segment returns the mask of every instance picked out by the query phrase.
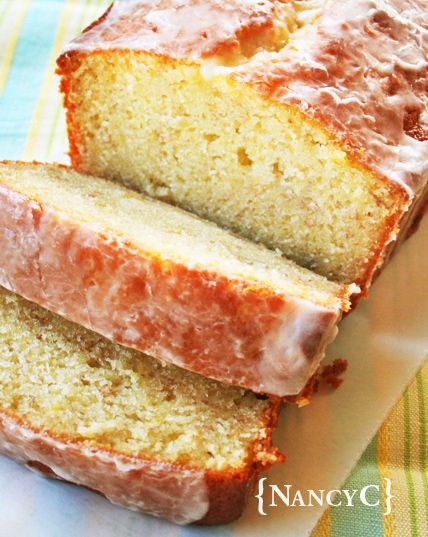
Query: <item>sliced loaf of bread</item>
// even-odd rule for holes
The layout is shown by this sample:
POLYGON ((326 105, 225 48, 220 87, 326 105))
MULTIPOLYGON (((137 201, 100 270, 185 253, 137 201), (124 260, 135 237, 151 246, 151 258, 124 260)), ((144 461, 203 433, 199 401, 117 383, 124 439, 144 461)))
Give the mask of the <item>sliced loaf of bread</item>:
POLYGON ((159 361, 112 343, 94 333, 67 321, 5 290, 0 288, 0 451, 44 474, 88 487, 103 494, 114 503, 184 524, 195 522, 209 524, 229 522, 239 516, 259 472, 273 463, 282 461, 284 457, 271 447, 271 431, 276 425, 279 406, 278 400, 261 397, 239 388, 230 387, 170 365, 162 366, 159 361))
POLYGON ((112 340, 223 382, 278 396, 297 395, 315 372, 329 342, 334 338, 342 312, 349 308, 349 297, 356 287, 339 285, 298 266, 266 248, 240 238, 180 209, 153 200, 106 180, 82 175, 66 167, 20 163, 1 163, 0 168, 0 284, 39 304, 112 340))

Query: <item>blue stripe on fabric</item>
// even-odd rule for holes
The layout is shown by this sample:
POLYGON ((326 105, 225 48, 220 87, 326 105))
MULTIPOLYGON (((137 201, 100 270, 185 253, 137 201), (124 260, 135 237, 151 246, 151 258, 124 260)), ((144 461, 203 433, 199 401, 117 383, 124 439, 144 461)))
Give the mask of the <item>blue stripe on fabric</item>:
POLYGON ((31 121, 43 82, 50 57, 60 15, 63 9, 65 2, 61 0, 32 1, 25 17, 2 97, 0 99, 0 159, 20 159, 23 153, 31 121))
MULTIPOLYGON (((383 528, 382 505, 381 500, 379 506, 373 507, 369 507, 364 505, 357 499, 352 507, 343 506, 339 507, 331 507, 330 513, 331 527, 330 537, 341 537, 353 535, 357 535, 367 537, 379 537, 383 535, 383 528)), ((356 489, 360 490, 367 485, 377 485, 381 489, 380 475, 376 463, 376 454, 377 446, 375 437, 366 449, 358 463, 341 489, 356 489)), ((381 498, 381 492, 372 491, 373 494, 368 493, 367 498, 370 503, 374 503, 381 498)))

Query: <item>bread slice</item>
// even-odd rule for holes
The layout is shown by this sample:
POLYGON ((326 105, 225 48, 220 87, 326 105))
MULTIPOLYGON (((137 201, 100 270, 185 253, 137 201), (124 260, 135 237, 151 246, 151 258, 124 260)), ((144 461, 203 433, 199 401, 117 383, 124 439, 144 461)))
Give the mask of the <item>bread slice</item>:
POLYGON ((428 41, 426 37, 426 0, 312 0, 308 1, 250 0, 245 2, 204 0, 136 0, 114 2, 109 12, 66 47, 58 62, 67 111, 72 164, 78 169, 123 182, 149 194, 191 210, 242 235, 279 249, 298 263, 339 282, 356 282, 364 292, 400 236, 420 217, 427 198, 428 156, 428 41))
POLYGON ((208 524, 229 522, 240 515, 258 473, 269 465, 283 460, 283 456, 271 447, 271 432, 276 425, 279 406, 278 399, 264 398, 238 388, 229 387, 170 365, 163 366, 155 359, 112 343, 90 331, 69 322, 5 290, 0 288, 0 451, 44 474, 88 487, 103 494, 114 503, 165 518, 180 524, 196 522, 208 524))
POLYGON ((299 267, 267 249, 237 237, 184 211, 150 199, 113 183, 94 177, 84 176, 66 167, 20 163, 2 163, 0 167, 0 284, 39 304, 112 340, 148 353, 153 356, 227 383, 281 396, 297 394, 315 372, 328 344, 337 332, 336 325, 344 311, 349 308, 349 296, 356 287, 338 285, 299 267))

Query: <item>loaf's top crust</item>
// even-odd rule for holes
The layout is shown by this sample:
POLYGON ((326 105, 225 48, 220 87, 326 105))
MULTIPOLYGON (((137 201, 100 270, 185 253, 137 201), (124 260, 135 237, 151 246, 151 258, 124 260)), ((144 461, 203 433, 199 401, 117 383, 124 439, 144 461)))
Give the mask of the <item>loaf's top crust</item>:
POLYGON ((274 102, 294 107, 327 130, 335 141, 342 145, 352 160, 369 169, 382 179, 396 184, 411 199, 424 191, 428 176, 428 25, 426 0, 273 0, 117 0, 108 12, 67 47, 63 53, 119 49, 142 51, 176 60, 201 63, 203 76, 228 76, 238 82, 249 84, 260 94, 274 102))

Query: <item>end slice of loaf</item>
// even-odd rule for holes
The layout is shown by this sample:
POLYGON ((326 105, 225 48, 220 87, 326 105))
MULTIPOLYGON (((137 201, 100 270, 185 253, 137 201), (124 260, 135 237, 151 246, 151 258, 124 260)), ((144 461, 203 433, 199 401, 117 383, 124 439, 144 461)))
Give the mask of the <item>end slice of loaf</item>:
POLYGON ((0 451, 44 474, 88 487, 103 494, 114 503, 183 524, 198 522, 208 524, 229 522, 240 515, 258 473, 271 464, 283 460, 283 456, 271 447, 271 431, 276 425, 279 406, 278 399, 261 398, 245 390, 226 386, 170 365, 162 366, 159 361, 112 343, 90 331, 67 321, 5 290, 0 288, 0 451))
POLYGON ((224 382, 279 396, 298 394, 316 370, 328 344, 335 337, 342 312, 349 308, 349 297, 356 287, 339 285, 298 266, 268 249, 237 237, 184 211, 148 198, 106 180, 82 175, 66 167, 19 163, 2 163, 0 167, 0 284, 29 299, 116 342, 132 347, 164 360, 224 382))

